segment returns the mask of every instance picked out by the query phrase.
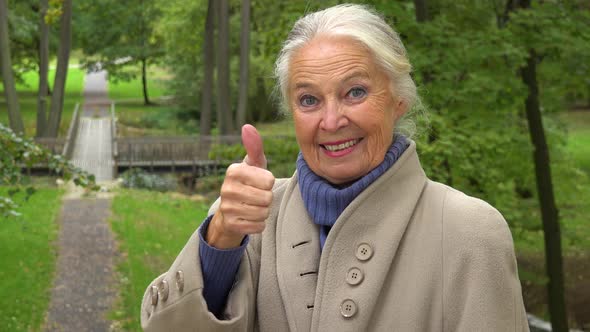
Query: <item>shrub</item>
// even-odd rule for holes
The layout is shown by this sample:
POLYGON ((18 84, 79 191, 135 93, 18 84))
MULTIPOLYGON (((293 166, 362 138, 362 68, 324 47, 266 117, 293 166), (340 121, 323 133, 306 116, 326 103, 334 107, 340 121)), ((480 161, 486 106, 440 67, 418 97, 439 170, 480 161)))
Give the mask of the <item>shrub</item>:
POLYGON ((168 176, 163 176, 149 173, 141 169, 133 168, 122 174, 123 184, 122 182, 123 187, 128 188, 143 189, 162 192, 177 190, 177 182, 175 178, 168 176))

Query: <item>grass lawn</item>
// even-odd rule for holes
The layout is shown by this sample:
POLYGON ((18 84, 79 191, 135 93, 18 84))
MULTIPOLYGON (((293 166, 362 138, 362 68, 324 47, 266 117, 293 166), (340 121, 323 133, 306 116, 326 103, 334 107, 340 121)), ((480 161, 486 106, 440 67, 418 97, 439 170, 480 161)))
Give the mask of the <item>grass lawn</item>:
MULTIPOLYGON (((135 100, 143 102, 143 89, 139 67, 135 68, 131 67, 127 69, 138 74, 134 79, 127 81, 109 79, 109 98, 117 101, 128 100, 135 100)), ((150 66, 147 73, 148 83, 148 95, 151 101, 167 94, 166 91, 165 80, 169 78, 165 70, 158 67, 150 66)))
POLYGON ((118 121, 117 131, 119 136, 126 137, 151 136, 173 136, 196 135, 198 132, 198 124, 196 119, 186 119, 186 121, 179 120, 178 115, 178 110, 172 106, 159 104, 146 106, 141 101, 121 101, 116 104, 116 109, 118 121))
POLYGON ((121 280, 120 297, 112 318, 120 322, 122 330, 129 331, 140 331, 139 318, 139 312, 144 291, 152 280, 162 273, 166 272, 191 235, 206 216, 208 205, 192 201, 188 199, 167 194, 147 191, 120 189, 113 201, 111 223, 119 243, 122 254, 122 258, 118 266, 121 280))
POLYGON ((585 111, 576 111, 564 112, 561 119, 565 120, 569 127, 568 138, 568 149, 574 159, 578 162, 578 166, 590 176, 590 110, 585 111))
MULTIPOLYGON (((15 201, 21 206, 18 210, 23 216, 16 218, 0 218, 0 256, 2 260, 0 271, 0 330, 7 331, 38 331, 43 323, 50 297, 50 289, 52 284, 56 259, 56 249, 53 245, 59 230, 56 220, 61 205, 60 200, 63 192, 55 188, 38 187, 38 191, 31 196, 29 200, 25 202, 22 194, 16 194, 15 201)), ((0 196, 7 196, 8 187, 0 187, 0 196)))
MULTIPOLYGON (((25 84, 18 84, 17 89, 19 104, 25 128, 25 132, 27 136, 34 136, 36 132, 37 102, 38 74, 35 72, 28 72, 24 74, 25 84)), ((59 135, 65 137, 67 133, 76 102, 82 103, 83 99, 82 93, 83 89, 85 73, 82 69, 70 68, 68 74, 66 85, 66 95, 64 101, 64 107, 60 124, 59 135)), ((2 85, 0 83, 0 122, 7 125, 9 123, 4 94, 2 85)), ((52 86, 55 74, 55 70, 49 70, 49 80, 52 86)), ((49 111, 49 105, 46 110, 49 111)))
MULTIPOLYGON (((154 66, 149 68, 148 75, 148 95, 153 105, 144 105, 142 81, 139 75, 131 81, 109 80, 109 98, 115 101, 118 124, 118 135, 124 137, 157 136, 194 135, 198 132, 198 124, 195 119, 189 119, 183 120, 178 117, 178 109, 161 98, 167 94, 165 80, 170 78, 164 69, 154 66)), ((129 70, 136 70, 136 68, 129 67, 129 70)))

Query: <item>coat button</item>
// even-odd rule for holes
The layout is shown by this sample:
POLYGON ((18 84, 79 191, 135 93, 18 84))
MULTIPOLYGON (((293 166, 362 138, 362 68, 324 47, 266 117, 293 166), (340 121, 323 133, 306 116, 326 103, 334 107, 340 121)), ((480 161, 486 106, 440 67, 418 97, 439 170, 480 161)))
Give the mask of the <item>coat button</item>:
POLYGON ((363 273, 359 268, 353 267, 348 272, 346 278, 347 283, 351 285, 357 285, 361 283, 364 277, 363 273))
POLYGON ((156 306, 158 302, 158 287, 153 285, 150 287, 151 303, 154 306, 156 306))
POLYGON ((169 292, 169 288, 168 283, 166 280, 162 280, 158 286, 158 295, 161 300, 165 302, 168 298, 169 292))
POLYGON ((369 244, 365 243, 361 243, 357 248, 356 255, 357 259, 362 260, 360 261, 365 261, 371 258, 373 254, 373 250, 371 246, 369 244))
POLYGON ((350 299, 345 299, 341 304, 340 310, 343 317, 348 318, 350 318, 355 315, 357 311, 357 307, 355 302, 354 301, 350 299))
POLYGON ((176 285, 179 291, 179 292, 183 292, 184 286, 184 276, 183 271, 180 270, 176 272, 176 285))

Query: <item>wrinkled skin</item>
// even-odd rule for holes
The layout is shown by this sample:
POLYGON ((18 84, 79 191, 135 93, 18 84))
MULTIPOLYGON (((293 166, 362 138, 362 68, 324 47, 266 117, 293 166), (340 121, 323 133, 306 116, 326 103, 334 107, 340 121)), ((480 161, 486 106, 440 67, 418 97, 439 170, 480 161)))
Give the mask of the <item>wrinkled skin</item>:
POLYGON ((315 173, 334 184, 344 184, 355 180, 365 175, 381 163, 387 150, 392 143, 394 125, 406 110, 404 102, 391 94, 390 81, 387 75, 373 60, 372 54, 362 45, 347 37, 319 36, 303 47, 293 55, 289 72, 288 90, 289 106, 294 119, 297 140, 306 162, 315 173), (353 144, 358 141, 358 144, 338 152, 332 152, 327 149, 326 145, 335 147, 346 142, 353 144))

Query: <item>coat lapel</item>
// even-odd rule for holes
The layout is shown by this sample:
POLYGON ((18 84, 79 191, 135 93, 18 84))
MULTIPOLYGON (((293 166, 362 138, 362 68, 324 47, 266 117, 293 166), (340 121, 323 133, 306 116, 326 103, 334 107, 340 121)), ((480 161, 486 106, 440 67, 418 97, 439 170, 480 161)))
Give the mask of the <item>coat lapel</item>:
POLYGON ((279 289, 285 308, 289 325, 290 331, 310 331, 312 314, 314 309, 314 301, 318 272, 320 254, 319 229, 311 220, 304 206, 295 175, 291 180, 285 194, 279 214, 276 232, 277 270, 279 289))

